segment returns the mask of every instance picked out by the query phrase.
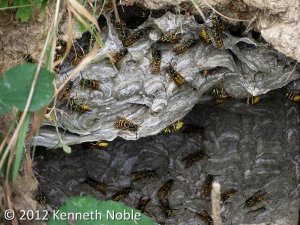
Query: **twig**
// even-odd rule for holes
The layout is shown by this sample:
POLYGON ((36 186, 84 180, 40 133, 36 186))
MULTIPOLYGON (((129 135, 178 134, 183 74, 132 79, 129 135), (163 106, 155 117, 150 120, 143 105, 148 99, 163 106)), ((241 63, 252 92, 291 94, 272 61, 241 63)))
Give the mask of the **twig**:
MULTIPOLYGON (((6 197, 4 197, 6 205, 7 205, 7 209, 13 209, 13 205, 11 201, 11 187, 10 187, 8 179, 5 179, 4 184, 4 191, 5 195, 4 196, 6 197)), ((16 217, 14 217, 12 221, 12 225, 17 225, 18 223, 16 217)))
POLYGON ((243 35, 245 35, 249 32, 250 28, 250 27, 254 22, 257 18, 257 13, 258 15, 259 9, 254 16, 250 21, 247 27, 246 28, 246 29, 243 33, 243 35))
POLYGON ((221 199, 220 188, 220 184, 217 182, 213 182, 212 187, 211 200, 212 198, 212 216, 214 223, 214 225, 222 225, 221 215, 220 204, 221 199))
POLYGON ((206 21, 206 19, 202 11, 196 3, 195 0, 191 0, 191 1, 194 6, 198 11, 204 22, 206 21))
POLYGON ((298 63, 297 60, 293 68, 293 69, 289 75, 287 76, 286 81, 287 81, 294 72, 298 63))
POLYGON ((116 4, 115 0, 112 0, 114 12, 116 18, 116 22, 118 22, 119 24, 120 20, 120 19, 116 4))

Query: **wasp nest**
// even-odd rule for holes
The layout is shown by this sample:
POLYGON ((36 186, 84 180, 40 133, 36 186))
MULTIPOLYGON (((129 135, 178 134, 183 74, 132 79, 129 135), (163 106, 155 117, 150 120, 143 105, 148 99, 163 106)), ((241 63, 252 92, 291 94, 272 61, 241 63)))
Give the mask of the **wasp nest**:
MULTIPOLYGON (((281 88, 300 76, 294 62, 275 50, 260 37, 251 32, 244 36, 238 35, 235 31, 236 27, 224 25, 218 16, 211 14, 205 24, 200 22, 196 17, 178 14, 168 11, 159 15, 146 11, 139 14, 147 18, 144 23, 125 27, 122 23, 113 22, 110 14, 105 15, 107 26, 103 28, 104 47, 100 49, 95 60, 83 69, 72 81, 66 91, 67 99, 63 98, 57 104, 56 116, 61 138, 68 145, 99 140, 112 140, 119 136, 129 141, 156 134, 172 123, 184 117, 196 104, 216 98, 218 103, 224 102, 229 96, 238 99, 254 96, 261 96, 254 98, 249 98, 248 103, 255 102, 270 90, 281 88)), ((36 139, 36 144, 50 147, 57 147, 61 144, 58 139, 53 122, 48 122, 41 130, 39 135, 36 139)), ((68 68, 65 64, 60 76, 63 81, 68 74, 68 68)), ((77 63, 75 58, 73 64, 77 63)))

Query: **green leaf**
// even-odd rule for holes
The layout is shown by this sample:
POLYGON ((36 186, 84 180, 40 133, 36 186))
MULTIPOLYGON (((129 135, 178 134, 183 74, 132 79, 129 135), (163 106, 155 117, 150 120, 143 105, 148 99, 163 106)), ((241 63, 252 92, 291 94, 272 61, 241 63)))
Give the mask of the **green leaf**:
POLYGON ((30 7, 26 7, 18 8, 16 14, 16 19, 20 19, 23 23, 24 22, 28 21, 31 16, 32 16, 33 12, 32 6, 28 6, 30 7))
POLYGON ((70 147, 67 145, 63 144, 62 147, 64 151, 65 152, 69 154, 71 153, 71 147, 70 147))
POLYGON ((34 4, 35 8, 38 8, 42 6, 43 0, 34 0, 34 4))
POLYGON ((123 203, 111 201, 98 201, 92 197, 73 197, 66 200, 65 204, 59 208, 59 213, 52 215, 48 225, 67 225, 71 223, 66 219, 59 219, 64 215, 68 215, 68 213, 73 213, 78 215, 77 220, 74 220, 75 217, 73 217, 72 225, 93 225, 97 224, 106 225, 154 225, 154 222, 147 216, 143 214, 139 211, 125 205, 123 203), (88 215, 89 219, 80 219, 79 215, 83 216, 85 212, 88 215))
POLYGON ((43 0, 42 3, 41 8, 44 10, 47 5, 47 0, 43 0))
POLYGON ((6 0, 0 0, 0 8, 3 8, 8 7, 8 1, 6 0))
POLYGON ((76 19, 76 23, 80 32, 83 33, 87 31, 87 29, 80 21, 76 19))
POLYGON ((21 158, 22 160, 24 146, 26 134, 29 122, 30 117, 30 113, 27 113, 27 114, 23 123, 21 126, 18 137, 17 146, 16 145, 17 150, 16 153, 16 157, 13 164, 12 179, 14 183, 16 179, 19 172, 19 170, 21 163, 21 158))
MULTIPOLYGON (((0 76, 0 114, 10 111, 14 107, 20 110, 24 110, 27 99, 30 91, 31 85, 37 65, 35 64, 30 64, 26 63, 12 68, 0 76)), ((29 111, 35 111, 40 109, 44 106, 50 103, 54 92, 53 83, 55 75, 47 70, 41 67, 40 73, 38 77, 33 96, 29 109, 29 111)))

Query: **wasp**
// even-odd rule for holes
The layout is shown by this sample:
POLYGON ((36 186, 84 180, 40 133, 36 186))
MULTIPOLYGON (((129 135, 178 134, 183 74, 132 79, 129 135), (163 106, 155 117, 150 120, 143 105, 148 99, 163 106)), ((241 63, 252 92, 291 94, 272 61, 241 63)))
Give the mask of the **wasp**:
POLYGON ((202 196, 207 198, 210 197, 212 188, 212 184, 216 175, 214 175, 208 174, 206 177, 203 185, 201 194, 202 196))
POLYGON ((75 66, 76 66, 81 62, 85 55, 86 54, 82 53, 80 54, 76 55, 78 56, 73 57, 72 61, 72 65, 75 66))
POLYGON ((122 43, 124 47, 128 47, 136 42, 142 37, 143 33, 143 31, 142 30, 138 30, 131 35, 124 39, 123 39, 122 43))
POLYGON ((127 48, 122 48, 120 51, 113 54, 112 55, 112 59, 113 59, 112 63, 115 64, 117 64, 118 65, 121 61, 129 52, 127 48))
POLYGON ((223 40, 220 33, 218 32, 217 32, 216 28, 212 27, 214 28, 211 28, 211 32, 214 38, 214 43, 213 43, 216 48, 222 48, 223 46, 223 40))
POLYGON ((224 29, 223 23, 220 17, 221 16, 215 15, 214 14, 211 18, 213 25, 213 26, 216 30, 218 33, 222 33, 224 29))
POLYGON ((262 192, 262 190, 260 190, 258 191, 250 197, 247 199, 246 199, 245 203, 241 204, 243 205, 243 204, 245 205, 244 208, 249 208, 254 206, 263 201, 266 201, 265 196, 265 194, 268 192, 262 192))
POLYGON ((90 186, 96 190, 100 192, 104 195, 106 195, 107 191, 107 184, 106 184, 103 182, 96 180, 95 179, 88 176, 85 180, 84 183, 88 184, 90 186))
POLYGON ((174 180, 173 179, 169 179, 169 180, 165 182, 162 186, 163 187, 160 187, 156 194, 156 197, 160 200, 161 200, 166 197, 171 189, 172 185, 174 184, 174 180))
POLYGON ((206 28, 205 27, 201 27, 199 31, 199 37, 203 40, 204 40, 205 43, 208 44, 211 42, 209 35, 206 28))
POLYGON ((119 119, 114 123, 114 127, 118 129, 131 131, 133 132, 137 132, 137 131, 139 127, 138 125, 133 123, 133 122, 122 117, 116 117, 119 119))
POLYGON ((242 102, 243 102, 249 105, 253 105, 257 104, 261 101, 261 97, 259 96, 251 96, 247 98, 242 100, 242 102))
POLYGON ((124 188, 121 190, 117 192, 112 196, 112 200, 114 201, 118 201, 122 200, 128 196, 131 191, 132 193, 133 189, 131 187, 128 187, 124 188))
POLYGON ((94 143, 91 144, 93 147, 100 148, 100 149, 108 147, 109 144, 108 141, 104 140, 99 140, 101 141, 98 141, 94 143))
POLYGON ((228 189, 228 190, 222 193, 221 194, 221 201, 224 202, 230 197, 236 193, 238 191, 234 189, 228 189))
POLYGON ((144 213, 146 209, 147 204, 151 201, 151 198, 149 197, 141 196, 139 199, 138 205, 137 205, 136 209, 140 210, 143 214, 144 213))
POLYGON ((118 31, 120 40, 123 42, 129 35, 129 31, 126 25, 126 23, 122 22, 117 22, 116 25, 116 27, 118 31))
POLYGON ((178 72, 177 72, 171 64, 170 62, 169 66, 166 67, 166 71, 173 80, 178 87, 180 87, 186 82, 183 76, 178 72))
POLYGON ((164 34, 160 37, 159 42, 163 43, 167 43, 174 44, 178 43, 181 39, 182 38, 181 34, 177 33, 167 33, 169 34, 164 34))
POLYGON ((39 204, 44 206, 49 203, 49 199, 47 195, 43 192, 39 193, 36 197, 36 199, 39 204))
POLYGON ((185 168, 189 168, 196 162, 200 160, 206 156, 208 155, 206 154, 205 150, 201 149, 187 156, 182 159, 182 162, 185 162, 185 168))
POLYGON ((59 39, 58 38, 56 47, 55 52, 56 53, 55 56, 56 61, 57 59, 61 59, 61 58, 63 55, 65 51, 66 46, 66 42, 62 40, 59 39))
POLYGON ((300 94, 298 93, 296 93, 291 90, 289 90, 286 94, 287 99, 291 101, 296 103, 300 103, 300 94))
POLYGON ((230 96, 230 95, 226 93, 223 87, 219 87, 221 88, 214 88, 211 93, 212 95, 216 97, 216 100, 218 104, 221 103, 222 103, 231 97, 230 96))
POLYGON ((196 213, 197 216, 207 224, 205 225, 213 225, 213 220, 210 214, 205 210, 204 210, 201 212, 196 213))
POLYGON ((73 82, 71 81, 69 81, 65 86, 61 92, 59 93, 58 98, 61 99, 65 100, 69 99, 70 94, 71 90, 73 87, 73 82))
POLYGON ((196 44, 196 40, 191 39, 186 41, 181 44, 175 46, 173 50, 176 56, 177 55, 183 53, 188 49, 194 47, 196 44))
POLYGON ((161 207, 166 218, 170 218, 170 217, 174 216, 174 211, 171 207, 169 203, 169 200, 166 198, 162 198, 164 199, 160 199, 159 201, 161 205, 161 207))
POLYGON ((209 74, 209 70, 202 70, 201 73, 202 76, 207 77, 209 74))
POLYGON ((152 57, 153 57, 151 62, 152 70, 151 68, 152 74, 158 74, 160 72, 160 68, 161 64, 162 55, 161 51, 154 48, 153 47, 152 53, 152 57))
POLYGON ((72 110, 79 113, 80 114, 82 114, 88 111, 90 111, 90 107, 88 105, 84 104, 80 104, 76 103, 75 99, 73 98, 71 99, 70 100, 70 105, 72 110))
POLYGON ((176 122, 166 127, 163 131, 163 133, 167 135, 167 134, 171 134, 176 132, 180 130, 180 128, 181 130, 184 124, 182 121, 176 121, 176 122))
POLYGON ((92 89, 93 90, 98 90, 100 85, 99 81, 98 80, 82 79, 80 81, 80 85, 83 87, 92 89))
POLYGON ((133 175, 133 181, 138 181, 143 180, 150 179, 158 175, 156 173, 154 170, 142 170, 144 171, 140 171, 132 172, 131 175, 133 175))

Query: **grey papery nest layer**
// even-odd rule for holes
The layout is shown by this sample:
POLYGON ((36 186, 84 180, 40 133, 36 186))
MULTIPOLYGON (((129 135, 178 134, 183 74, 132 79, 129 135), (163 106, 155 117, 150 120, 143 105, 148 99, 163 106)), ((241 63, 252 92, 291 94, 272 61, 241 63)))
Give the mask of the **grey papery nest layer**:
POLYGON ((259 105, 250 106, 234 101, 230 101, 218 107, 213 104, 204 103, 196 106, 183 120, 185 124, 191 124, 206 127, 203 135, 197 132, 188 134, 179 132, 174 134, 168 135, 159 134, 134 141, 130 141, 118 138, 111 142, 108 148, 102 150, 80 145, 74 146, 71 156, 64 154, 62 150, 57 151, 45 150, 37 162, 36 168, 41 188, 49 197, 49 204, 52 208, 56 208, 63 203, 66 197, 91 195, 99 199, 110 199, 115 192, 121 188, 130 186, 134 189, 124 201, 128 205, 136 207, 140 196, 144 195, 152 198, 145 212, 157 222, 164 222, 169 225, 205 225, 194 213, 206 210, 211 214, 211 200, 200 195, 207 174, 217 175, 216 179, 221 183, 221 193, 231 188, 239 191, 221 205, 223 225, 258 224, 297 225, 299 205, 300 176, 299 137, 299 108, 297 104, 287 101, 281 90, 277 90, 267 94, 259 105), (159 202, 156 197, 156 191, 170 178, 176 180, 168 196, 171 207, 175 209, 175 215, 167 219, 161 211, 159 202), (202 159, 189 168, 185 168, 182 158, 202 148, 206 150, 209 157, 202 159), (91 177, 106 183, 109 188, 106 196, 83 183, 88 172, 91 177), (153 169, 159 175, 152 179, 140 182, 131 182, 131 172, 153 169), (252 207, 244 208, 244 201, 259 190, 266 193, 266 200, 252 207))
MULTIPOLYGON (((203 41, 199 41, 196 46, 175 57, 173 50, 174 44, 159 44, 155 43, 163 33, 182 31, 184 40, 198 37, 199 25, 192 17, 179 16, 168 12, 163 16, 157 19, 149 18, 140 28, 152 27, 150 31, 137 42, 128 48, 129 52, 121 62, 119 70, 115 69, 107 58, 107 53, 119 51, 122 47, 115 28, 108 17, 108 28, 104 34, 104 47, 100 49, 95 60, 83 69, 73 81, 74 85, 70 97, 76 97, 80 103, 86 103, 92 110, 81 115, 70 110, 65 103, 58 103, 57 118, 58 127, 61 128, 61 139, 68 145, 99 140, 112 140, 119 136, 131 140, 156 134, 168 125, 182 118, 192 109, 195 104, 204 102, 213 98, 208 92, 214 87, 222 84, 228 94, 236 98, 246 97, 252 95, 262 95, 271 90, 283 87, 300 76, 298 70, 292 71, 295 64, 266 43, 259 43, 250 37, 235 37, 226 32, 224 34, 224 49, 218 49, 211 45, 207 46, 203 41), (151 74, 150 66, 152 58, 151 53, 153 43, 156 48, 162 50, 162 68, 159 75, 151 74), (139 126, 138 132, 121 131, 113 127, 118 115, 130 120, 139 126), (185 78, 188 84, 179 88, 169 76, 164 69, 171 61, 176 70, 185 78), (90 91, 81 87, 79 83, 81 78, 100 80, 100 87, 98 91, 90 91), (205 69, 214 69, 212 74, 205 78, 199 73, 205 69)), ((35 140, 38 145, 50 147, 58 147, 59 143, 53 123, 46 123, 35 140)), ((68 73, 62 73, 60 78, 64 80, 68 73)))

